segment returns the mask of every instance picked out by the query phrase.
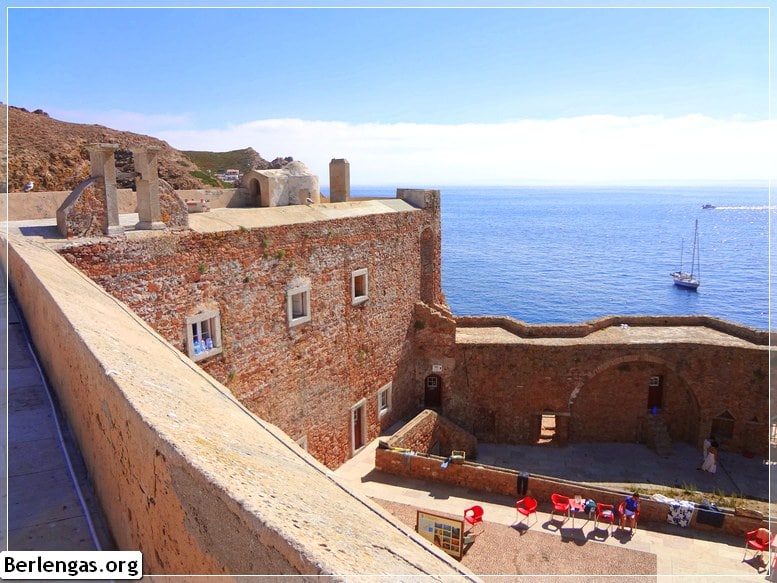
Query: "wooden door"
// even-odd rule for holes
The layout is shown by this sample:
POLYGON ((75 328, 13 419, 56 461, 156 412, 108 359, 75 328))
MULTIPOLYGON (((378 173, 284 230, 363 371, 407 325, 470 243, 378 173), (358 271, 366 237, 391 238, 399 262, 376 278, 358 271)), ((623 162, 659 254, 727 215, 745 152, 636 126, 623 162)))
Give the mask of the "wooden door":
POLYGON ((353 446, 354 452, 358 451, 364 444, 364 436, 363 432, 364 426, 364 405, 355 407, 352 411, 352 420, 353 446))
POLYGON ((663 376, 654 376, 650 378, 648 390, 648 399, 647 406, 649 410, 653 410, 654 406, 658 410, 660 410, 662 406, 663 396, 663 376))
POLYGON ((438 375, 434 374, 426 377, 425 382, 424 404, 426 408, 439 408, 441 405, 442 378, 438 375))

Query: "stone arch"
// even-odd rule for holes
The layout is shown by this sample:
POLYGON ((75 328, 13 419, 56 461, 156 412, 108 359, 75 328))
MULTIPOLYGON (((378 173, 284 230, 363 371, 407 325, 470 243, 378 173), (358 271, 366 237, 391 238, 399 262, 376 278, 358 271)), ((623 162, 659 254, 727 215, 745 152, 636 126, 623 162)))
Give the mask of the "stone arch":
POLYGON ((261 198, 262 191, 260 183, 258 179, 252 176, 248 181, 247 187, 248 193, 248 206, 258 207, 262 206, 262 196, 261 198))
POLYGON ((570 441, 640 441, 644 439, 645 427, 649 413, 647 408, 649 379, 654 376, 664 377, 666 406, 660 414, 673 440, 696 443, 701 427, 699 400, 692 387, 674 368, 672 363, 663 358, 648 354, 632 354, 610 359, 594 367, 580 378, 569 398, 570 424, 570 441))

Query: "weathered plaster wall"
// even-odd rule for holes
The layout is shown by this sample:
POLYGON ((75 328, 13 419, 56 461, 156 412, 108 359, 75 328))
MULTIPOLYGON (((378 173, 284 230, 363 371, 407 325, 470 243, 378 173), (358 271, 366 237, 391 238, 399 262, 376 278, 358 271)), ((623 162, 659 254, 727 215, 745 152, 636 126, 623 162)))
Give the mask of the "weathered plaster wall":
POLYGON ((329 472, 274 426, 247 412, 224 386, 181 355, 137 316, 43 245, 12 236, 2 258, 42 362, 75 433, 105 515, 120 549, 141 549, 146 573, 228 574, 233 573, 327 575, 323 580, 344 580, 347 575, 380 574, 411 578, 430 575, 429 580, 474 579, 467 571, 396 522, 375 505, 342 487, 329 472))
MULTIPOLYGON (((433 230, 439 240, 439 219, 436 209, 429 209, 215 233, 164 234, 151 238, 69 246, 60 253, 116 297, 121 299, 176 347, 185 352, 185 317, 204 309, 219 309, 224 352, 198 363, 227 387, 255 414, 276 424, 296 440, 306 436, 309 450, 329 467, 336 467, 351 456, 351 406, 366 398, 367 441, 406 414, 413 414, 419 409, 423 389, 403 375, 409 358, 409 339, 414 331, 414 306, 420 296, 424 278, 422 234, 433 230), (312 320, 289 328, 286 307, 288 286, 299 281, 309 282, 312 320), (351 305, 351 272, 367 268, 370 293, 367 302, 351 305), (379 417, 377 391, 392 381, 392 410, 379 417)), ((442 300, 440 289, 426 291, 433 299, 442 300)), ((439 269, 439 257, 428 260, 439 269)))

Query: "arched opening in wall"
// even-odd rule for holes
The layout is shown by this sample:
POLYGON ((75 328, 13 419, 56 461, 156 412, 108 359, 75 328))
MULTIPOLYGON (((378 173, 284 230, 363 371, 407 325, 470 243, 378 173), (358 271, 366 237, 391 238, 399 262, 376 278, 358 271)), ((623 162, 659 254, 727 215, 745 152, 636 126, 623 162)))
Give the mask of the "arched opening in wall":
POLYGON ((424 388, 424 404, 425 408, 437 409, 441 408, 442 384, 442 379, 440 375, 436 374, 432 374, 425 377, 424 388))
POLYGON ((722 443, 733 438, 735 420, 728 410, 727 410, 712 419, 711 432, 717 441, 722 443))
POLYGON ((421 277, 420 286, 420 300, 428 304, 434 303, 436 299, 437 280, 439 269, 437 258, 435 239, 431 229, 427 228, 421 233, 420 242, 420 253, 421 265, 420 273, 421 277))
POLYGON ((557 425, 555 413, 547 409, 545 409, 539 416, 539 423, 540 425, 536 445, 548 445, 552 443, 556 436, 556 431, 557 425))
POLYGON ((258 179, 254 178, 250 178, 248 185, 248 192, 249 198, 248 205, 254 207, 261 207, 261 186, 258 179))

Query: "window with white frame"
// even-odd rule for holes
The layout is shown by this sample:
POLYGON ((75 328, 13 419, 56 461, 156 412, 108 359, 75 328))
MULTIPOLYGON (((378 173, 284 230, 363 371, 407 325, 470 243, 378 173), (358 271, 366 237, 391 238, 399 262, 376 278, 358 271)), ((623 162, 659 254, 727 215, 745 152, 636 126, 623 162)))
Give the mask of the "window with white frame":
POLYGON ((190 358, 195 361, 199 361, 222 352, 220 317, 218 310, 208 310, 186 318, 187 344, 187 352, 190 358))
POLYGON ((364 268, 352 272, 351 283, 351 297, 353 306, 364 302, 368 299, 368 270, 364 268))
POLYGON ((377 397, 378 401, 378 411, 379 417, 385 415, 389 411, 391 407, 391 403, 392 383, 388 383, 378 391, 377 397))
POLYGON ((287 291, 287 311, 289 326, 295 326, 307 322, 311 320, 310 305, 310 284, 292 288, 287 291))

